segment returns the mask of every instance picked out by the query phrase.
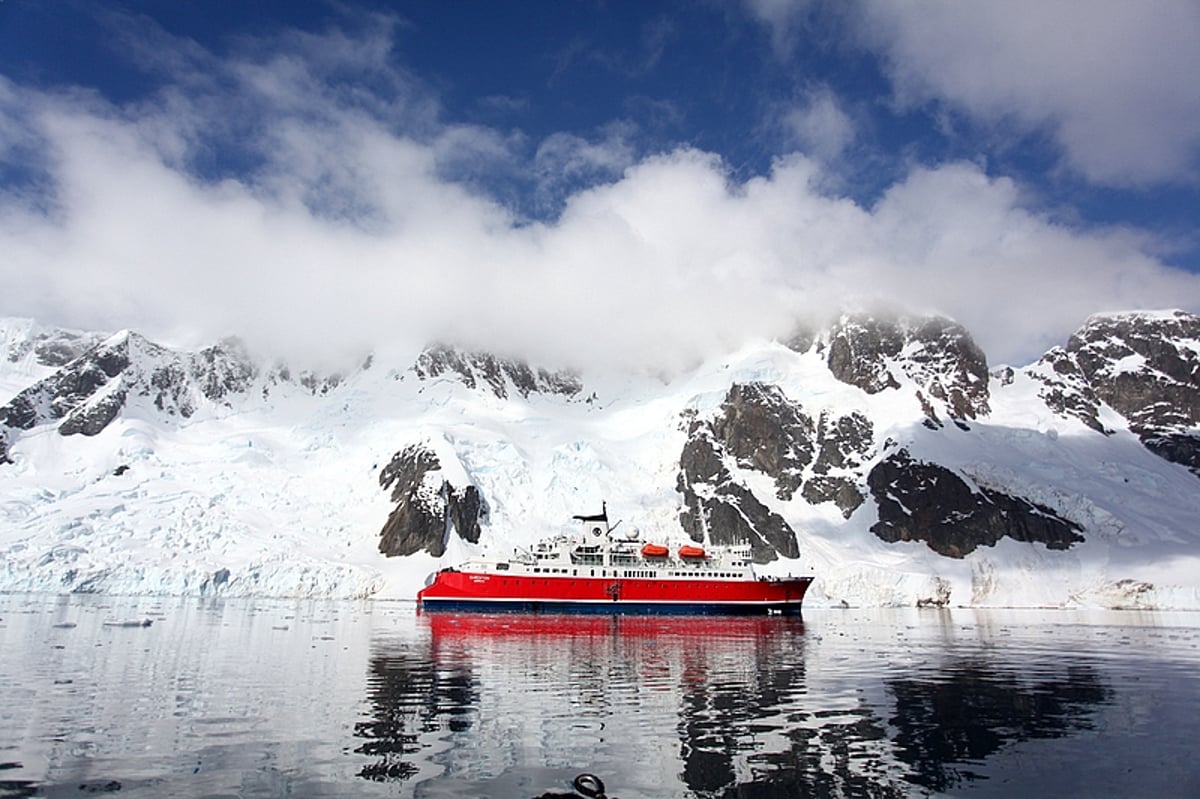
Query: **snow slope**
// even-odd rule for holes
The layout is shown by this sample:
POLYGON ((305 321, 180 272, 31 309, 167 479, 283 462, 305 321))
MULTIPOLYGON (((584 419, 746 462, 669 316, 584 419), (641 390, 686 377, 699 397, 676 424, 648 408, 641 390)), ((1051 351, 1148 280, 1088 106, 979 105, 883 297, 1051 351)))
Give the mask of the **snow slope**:
MULTIPOLYGON (((911 605, 921 600, 979 606, 1079 606, 1200 609, 1200 482, 1191 472, 1148 451, 1117 414, 1105 415, 1108 437, 1047 407, 1029 370, 1017 370, 1011 380, 992 379, 990 413, 965 425, 930 429, 910 387, 870 394, 833 378, 821 355, 760 340, 669 382, 637 375, 583 376, 583 391, 572 397, 512 391, 505 399, 481 386, 469 388, 451 374, 421 380, 411 368, 418 352, 383 354, 323 390, 258 369, 250 387, 215 402, 198 401, 191 416, 166 415, 148 400, 134 397, 100 434, 64 436, 46 422, 10 438, 13 463, 0 467, 0 591, 21 591, 412 598, 429 572, 482 549, 504 553, 562 529, 572 514, 596 512, 605 500, 611 514, 655 540, 682 540, 676 479, 686 434, 682 412, 712 413, 735 382, 772 382, 811 413, 860 411, 872 421, 877 449, 901 443, 914 457, 942 464, 981 487, 1003 487, 1083 525, 1085 541, 1063 552, 1007 539, 953 560, 916 541, 886 543, 869 530, 878 517, 870 498, 847 519, 833 504, 778 499, 766 476, 744 475, 763 484, 754 492, 798 532, 801 557, 767 564, 765 571, 816 574, 809 605, 911 605), (379 471, 399 449, 427 441, 454 479, 476 484, 489 505, 488 521, 478 546, 451 535, 444 557, 384 558, 378 551, 379 532, 393 505, 379 483, 379 471)), ((29 385, 47 372, 26 362, 2 361, 0 386, 29 385)), ((24 335, 16 322, 0 323, 10 347, 24 335)))

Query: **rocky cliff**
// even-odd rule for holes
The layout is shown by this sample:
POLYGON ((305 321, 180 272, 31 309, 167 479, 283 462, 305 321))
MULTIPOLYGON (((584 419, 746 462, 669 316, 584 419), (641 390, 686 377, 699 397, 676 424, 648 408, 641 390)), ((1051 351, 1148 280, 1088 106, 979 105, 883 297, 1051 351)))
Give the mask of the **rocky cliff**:
POLYGON ((387 557, 411 555, 423 551, 438 557, 445 552, 448 537, 455 534, 470 543, 478 543, 481 533, 481 522, 487 522, 487 506, 475 485, 454 485, 443 472, 440 458, 427 444, 417 443, 398 451, 380 473, 379 482, 395 505, 380 533, 379 551, 387 557))
POLYGON ((887 456, 871 469, 867 481, 878 508, 879 520, 870 529, 885 542, 923 541, 938 554, 959 559, 981 546, 992 546, 1005 537, 1024 542, 1037 542, 1051 549, 1063 550, 1083 540, 1080 525, 1062 517, 1054 511, 1029 500, 977 485, 967 477, 937 464, 917 461, 902 449, 887 456))
POLYGON ((910 390, 931 425, 941 425, 939 412, 959 422, 988 414, 989 383, 986 357, 961 325, 942 317, 911 318, 903 316, 891 319, 862 315, 845 315, 835 324, 827 334, 828 368, 835 377, 870 394, 891 390, 910 390))
MULTIPOLYGON (((145 405, 160 417, 189 419, 200 407, 229 406, 235 397, 245 398, 255 389, 266 399, 273 387, 285 382, 301 385, 313 393, 325 393, 339 382, 337 376, 319 377, 305 371, 294 379, 289 369, 280 363, 264 371, 253 361, 239 340, 230 338, 196 352, 180 352, 163 347, 132 331, 123 331, 97 343, 66 362, 48 376, 27 387, 0 408, 0 442, 18 437, 19 432, 50 424, 63 436, 96 436, 131 404, 145 405)), ((50 350, 52 357, 66 357, 72 353, 59 342, 50 350)), ((0 463, 7 457, 0 443, 0 463)))
POLYGON ((428 347, 420 355, 411 370, 423 381, 445 376, 456 379, 469 388, 486 387, 499 399, 507 399, 513 392, 526 399, 532 394, 554 394, 570 397, 577 395, 583 388, 578 375, 568 370, 553 371, 531 367, 522 360, 500 358, 487 352, 466 352, 445 344, 438 344, 428 347))
POLYGON ((761 383, 733 384, 718 412, 707 419, 685 414, 687 438, 680 456, 677 489, 684 499, 679 523, 694 540, 718 543, 751 542, 754 558, 762 563, 778 556, 795 557, 798 550, 794 530, 776 513, 772 513, 751 487, 751 473, 761 473, 773 480, 775 498, 788 502, 798 493, 810 504, 832 502, 847 519, 865 500, 858 487, 858 472, 872 449, 872 427, 870 421, 857 412, 838 417, 830 409, 820 409, 815 419, 797 402, 790 400, 779 386, 761 383))
POLYGON ((1120 415, 1128 426, 1152 452, 1200 473, 1200 318, 1179 311, 1163 313, 1127 313, 1094 316, 1070 338, 1065 347, 1048 352, 1031 373, 1046 384, 1042 396, 1054 411, 1077 418, 1100 433, 1112 432, 1098 419, 1103 405, 1120 415))
MULTIPOLYGON (((871 496, 875 521, 869 529, 885 542, 922 541, 939 554, 956 559, 1005 538, 1064 550, 1084 539, 1084 525, 1013 491, 975 486, 970 477, 933 462, 915 459, 894 441, 875 442, 872 421, 860 411, 843 414, 828 406, 810 414, 775 385, 733 385, 718 413, 703 419, 689 418, 677 486, 682 497, 681 526, 696 539, 712 529, 753 543, 756 560, 791 555, 795 533, 780 515, 769 510, 769 499, 754 491, 754 472, 772 479, 776 500, 791 500, 796 493, 812 506, 831 501, 847 519, 871 496)), ((1026 371, 1042 385, 1040 396, 1052 413, 1079 421, 1099 435, 1113 435, 1101 415, 1135 433, 1150 451, 1195 470, 1200 463, 1200 318, 1180 312, 1119 314, 1092 317, 1063 347, 1053 349, 1026 371)), ((824 333, 797 335, 786 344, 795 351, 820 353, 833 377, 870 395, 908 395, 920 409, 923 426, 936 432, 947 418, 969 433, 969 421, 988 419, 991 389, 986 358, 963 327, 945 318, 882 318, 846 315, 824 333)), ((1015 373, 1010 367, 996 376, 1001 385, 1011 384, 1015 373)))
POLYGON ((8 324, 0 323, 0 360, 15 365, 24 363, 50 370, 63 366, 97 345, 108 336, 99 333, 41 327, 29 320, 9 320, 8 324))

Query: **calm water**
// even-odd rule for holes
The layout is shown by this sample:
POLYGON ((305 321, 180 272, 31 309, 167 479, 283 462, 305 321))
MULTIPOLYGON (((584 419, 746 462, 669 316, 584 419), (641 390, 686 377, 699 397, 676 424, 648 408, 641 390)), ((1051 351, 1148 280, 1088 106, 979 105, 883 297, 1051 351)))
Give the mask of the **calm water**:
POLYGON ((571 778, 584 770, 601 776, 611 797, 965 796, 1200 796, 1200 617, 1195 614, 809 610, 802 619, 770 618, 418 615, 410 604, 0 596, 0 796, 299 796, 533 797, 547 791, 568 792, 571 778))

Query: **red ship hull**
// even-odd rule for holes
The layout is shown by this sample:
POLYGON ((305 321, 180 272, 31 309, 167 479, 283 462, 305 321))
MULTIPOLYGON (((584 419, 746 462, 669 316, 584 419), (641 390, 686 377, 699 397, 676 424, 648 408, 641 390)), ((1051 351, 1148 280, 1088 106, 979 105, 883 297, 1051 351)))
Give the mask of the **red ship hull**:
POLYGON ((687 579, 632 578, 489 574, 446 569, 437 573, 430 584, 417 594, 418 603, 425 609, 483 609, 525 611, 760 614, 765 613, 799 614, 803 598, 811 582, 811 577, 779 579, 707 579, 701 576, 687 579))

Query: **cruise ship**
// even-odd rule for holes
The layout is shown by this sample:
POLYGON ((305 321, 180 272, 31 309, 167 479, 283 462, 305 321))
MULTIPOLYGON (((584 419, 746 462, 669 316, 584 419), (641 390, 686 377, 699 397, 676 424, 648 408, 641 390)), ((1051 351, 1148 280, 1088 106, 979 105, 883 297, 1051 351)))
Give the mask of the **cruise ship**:
POLYGON ((432 573, 416 598, 422 610, 455 609, 564 612, 641 613, 797 614, 813 576, 772 577, 756 575, 749 545, 704 547, 691 543, 673 547, 643 540, 636 530, 620 531, 620 524, 609 526, 606 505, 600 514, 573 516, 582 529, 539 542, 531 549, 518 549, 507 559, 480 557, 432 573))

